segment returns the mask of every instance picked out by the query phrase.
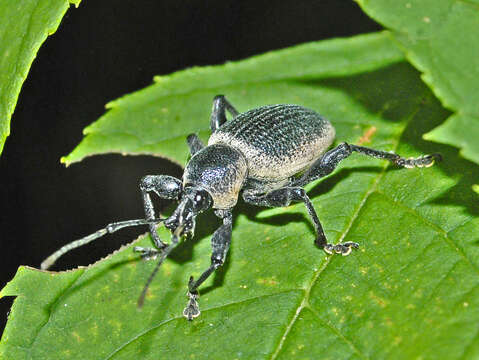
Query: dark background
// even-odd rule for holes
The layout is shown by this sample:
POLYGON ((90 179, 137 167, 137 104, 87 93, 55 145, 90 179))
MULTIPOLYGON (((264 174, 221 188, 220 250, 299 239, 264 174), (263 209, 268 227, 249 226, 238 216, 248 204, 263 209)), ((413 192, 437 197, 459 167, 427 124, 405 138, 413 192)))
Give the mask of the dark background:
MULTIPOLYGON (((177 0, 138 1, 84 0, 78 9, 72 7, 65 16, 57 32, 42 45, 21 92, 12 121, 11 132, 0 159, 0 289, 13 277, 19 264, 37 267, 43 259, 63 244, 92 232, 112 221, 143 217, 143 210, 137 183, 144 174, 169 174, 181 178, 181 169, 165 160, 144 156, 111 155, 91 157, 66 169, 59 161, 60 157, 69 153, 82 139, 82 129, 104 113, 104 106, 108 101, 151 84, 154 75, 166 74, 195 65, 221 64, 229 60, 237 60, 267 51, 310 41, 376 31, 381 28, 362 13, 356 4, 348 0, 326 0, 236 1, 219 0, 182 2, 177 0)), ((58 270, 89 264, 137 237, 145 229, 126 229, 64 256, 53 268, 58 270)), ((13 298, 0 299, 0 328, 2 332, 13 298)))

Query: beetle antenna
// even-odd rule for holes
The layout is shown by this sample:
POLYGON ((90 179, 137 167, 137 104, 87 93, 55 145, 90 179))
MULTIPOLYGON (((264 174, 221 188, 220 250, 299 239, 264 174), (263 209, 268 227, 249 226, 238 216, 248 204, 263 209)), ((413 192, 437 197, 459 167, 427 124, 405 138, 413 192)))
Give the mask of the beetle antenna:
POLYGON ((63 255, 71 250, 82 246, 88 243, 109 233, 112 233, 123 228, 127 227, 145 225, 153 224, 157 224, 164 221, 164 218, 146 220, 148 219, 140 219, 130 220, 112 223, 101 229, 89 235, 82 238, 69 243, 63 246, 51 255, 44 260, 41 264, 41 269, 45 270, 49 268, 63 255))
POLYGON ((148 279, 146 283, 138 300, 137 305, 140 309, 143 307, 148 288, 153 280, 162 264, 174 248, 178 245, 179 241, 178 233, 176 230, 174 234, 173 234, 171 243, 162 251, 160 258, 157 264, 148 279))

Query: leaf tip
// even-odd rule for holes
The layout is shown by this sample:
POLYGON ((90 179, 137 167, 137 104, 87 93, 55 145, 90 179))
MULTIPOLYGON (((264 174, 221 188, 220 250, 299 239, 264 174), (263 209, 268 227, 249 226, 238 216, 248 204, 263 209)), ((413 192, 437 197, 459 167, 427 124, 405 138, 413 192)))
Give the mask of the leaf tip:
POLYGON ((64 167, 68 167, 71 163, 68 159, 68 156, 62 156, 60 159, 60 163, 64 164, 66 166, 64 167))
POLYGON ((80 6, 81 0, 70 0, 70 4, 72 4, 76 7, 74 8, 78 8, 80 6))

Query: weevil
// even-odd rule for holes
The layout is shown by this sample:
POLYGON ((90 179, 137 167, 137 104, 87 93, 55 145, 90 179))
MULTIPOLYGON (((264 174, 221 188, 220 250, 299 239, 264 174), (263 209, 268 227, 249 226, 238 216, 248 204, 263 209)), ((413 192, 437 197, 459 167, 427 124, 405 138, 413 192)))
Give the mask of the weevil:
POLYGON ((385 159, 403 168, 428 167, 441 158, 438 153, 414 158, 404 158, 395 153, 377 150, 344 142, 328 151, 335 138, 335 130, 329 121, 314 111, 298 105, 284 104, 262 106, 240 114, 222 94, 214 98, 210 122, 211 134, 206 147, 195 134, 187 136, 187 142, 191 156, 185 167, 182 180, 166 175, 149 175, 141 178, 140 186, 146 218, 113 223, 94 233, 64 246, 41 263, 41 269, 48 269, 63 253, 127 226, 148 225, 154 248, 135 247, 134 251, 140 254, 143 259, 159 259, 138 300, 138 306, 142 306, 148 288, 162 263, 178 244, 182 236, 194 234, 197 215, 211 208, 223 223, 213 234, 211 241, 212 252, 210 265, 196 280, 191 276, 188 283, 188 300, 183 314, 189 321, 200 315, 198 287, 225 262, 232 238, 232 211, 241 195, 246 203, 266 207, 285 207, 294 202, 303 202, 313 223, 315 231, 315 244, 329 254, 337 253, 345 256, 359 247, 359 243, 351 242, 332 244, 328 242, 316 212, 304 188, 306 184, 330 174, 340 162, 355 152, 375 158, 385 159), (159 198, 176 200, 179 204, 168 218, 156 218, 150 193, 155 193, 159 198), (161 222, 173 233, 168 244, 160 239, 157 228, 161 222), (226 112, 233 117, 227 121, 226 112))

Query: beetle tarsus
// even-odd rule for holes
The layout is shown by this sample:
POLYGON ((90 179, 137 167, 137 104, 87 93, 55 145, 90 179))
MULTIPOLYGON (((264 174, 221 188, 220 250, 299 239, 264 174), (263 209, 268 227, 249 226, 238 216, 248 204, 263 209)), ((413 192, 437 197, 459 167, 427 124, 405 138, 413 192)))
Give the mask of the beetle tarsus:
POLYGON ((188 291, 188 296, 189 300, 187 305, 183 311, 183 316, 189 320, 189 321, 193 321, 192 320, 200 315, 200 311, 199 306, 197 300, 199 296, 197 292, 192 293, 188 291))
POLYGON ((188 290, 187 295, 189 300, 187 305, 183 311, 183 316, 187 318, 190 322, 191 321, 200 315, 199 305, 198 302, 199 294, 197 290, 192 290, 195 286, 194 276, 191 276, 189 280, 188 286, 188 290))
POLYGON ((431 167, 436 161, 440 161, 442 160, 442 156, 440 154, 436 153, 434 154, 426 155, 415 158, 411 157, 406 159, 404 158, 399 157, 395 162, 398 166, 401 166, 407 168, 411 168, 420 167, 418 168, 427 167, 431 167))

